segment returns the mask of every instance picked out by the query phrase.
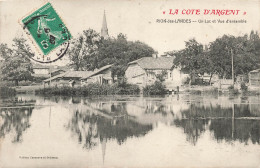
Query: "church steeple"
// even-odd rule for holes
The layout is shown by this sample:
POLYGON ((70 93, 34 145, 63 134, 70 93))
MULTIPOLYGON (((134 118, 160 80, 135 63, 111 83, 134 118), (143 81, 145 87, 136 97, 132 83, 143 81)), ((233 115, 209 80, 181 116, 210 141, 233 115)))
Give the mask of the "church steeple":
POLYGON ((108 31, 106 19, 105 10, 104 13, 103 20, 101 32, 101 36, 105 38, 105 39, 108 38, 109 34, 108 36, 108 31))

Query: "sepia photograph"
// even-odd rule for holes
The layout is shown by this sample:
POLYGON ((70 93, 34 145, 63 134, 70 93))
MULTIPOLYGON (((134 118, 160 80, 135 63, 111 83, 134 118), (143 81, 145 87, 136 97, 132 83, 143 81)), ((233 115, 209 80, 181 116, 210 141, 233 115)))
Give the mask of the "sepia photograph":
POLYGON ((260 0, 75 0, 0 0, 0 168, 126 168, 260 168, 260 163, 260 0))

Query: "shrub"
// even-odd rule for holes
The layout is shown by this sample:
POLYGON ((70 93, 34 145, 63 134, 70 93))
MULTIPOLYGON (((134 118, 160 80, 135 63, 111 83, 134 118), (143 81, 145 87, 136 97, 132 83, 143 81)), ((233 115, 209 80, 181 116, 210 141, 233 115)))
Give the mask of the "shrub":
POLYGON ((143 89, 144 96, 145 95, 162 95, 166 93, 166 89, 165 85, 161 84, 163 83, 159 81, 156 81, 154 84, 145 86, 143 89))
POLYGON ((245 92, 246 91, 248 90, 248 87, 243 81, 240 86, 241 86, 241 90, 245 92))
POLYGON ((3 97, 15 96, 16 94, 16 90, 12 88, 5 86, 1 86, 0 89, 0 96, 3 97))
POLYGON ((202 91, 201 93, 201 90, 190 90, 190 92, 189 90, 190 94, 199 95, 201 95, 202 91))
POLYGON ((233 85, 232 85, 228 87, 229 93, 229 94, 234 95, 240 94, 239 93, 238 89, 235 89, 233 85))
POLYGON ((204 90, 203 93, 206 94, 214 94, 212 95, 218 94, 218 88, 212 88, 208 90, 204 90))

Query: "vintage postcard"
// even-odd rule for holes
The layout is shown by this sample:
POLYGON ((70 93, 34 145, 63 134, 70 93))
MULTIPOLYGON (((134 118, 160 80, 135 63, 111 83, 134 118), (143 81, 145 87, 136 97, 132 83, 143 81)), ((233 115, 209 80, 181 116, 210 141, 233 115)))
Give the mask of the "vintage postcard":
POLYGON ((260 168, 260 162, 260 0, 78 0, 0 0, 0 168, 53 168, 120 167, 146 168, 150 167, 167 168, 238 168, 260 168))

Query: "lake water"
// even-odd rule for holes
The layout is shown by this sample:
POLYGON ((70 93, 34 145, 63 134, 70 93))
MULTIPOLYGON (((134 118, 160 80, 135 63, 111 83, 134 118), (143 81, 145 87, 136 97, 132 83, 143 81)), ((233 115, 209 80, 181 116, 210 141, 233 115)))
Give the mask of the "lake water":
POLYGON ((112 167, 233 167, 260 167, 260 97, 220 97, 185 95, 172 95, 163 97, 108 96, 87 98, 73 97, 39 97, 32 95, 19 95, 15 98, 1 99, 0 117, 0 167, 112 167))

